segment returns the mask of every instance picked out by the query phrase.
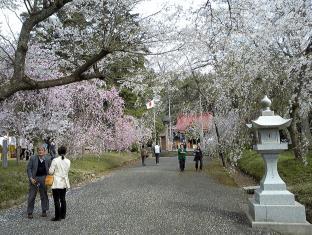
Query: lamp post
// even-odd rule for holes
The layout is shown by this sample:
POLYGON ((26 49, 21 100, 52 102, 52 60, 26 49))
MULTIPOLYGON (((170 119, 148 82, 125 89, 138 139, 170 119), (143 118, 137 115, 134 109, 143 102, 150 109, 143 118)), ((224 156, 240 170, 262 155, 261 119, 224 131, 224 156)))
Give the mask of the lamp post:
POLYGON ((294 195, 286 189, 286 185, 279 175, 277 168, 277 163, 280 151, 281 152, 288 149, 288 143, 281 143, 280 138, 279 130, 284 129, 290 126, 292 119, 285 119, 277 115, 274 115, 274 111, 270 111, 271 102, 266 95, 261 102, 264 107, 262 114, 258 119, 254 120, 251 124, 247 124, 248 127, 253 129, 257 136, 257 143, 254 147, 255 150, 260 153, 264 161, 265 167, 265 173, 260 183, 260 188, 256 190, 254 198, 249 198, 248 210, 247 215, 251 223, 252 227, 265 227, 279 230, 284 232, 299 231, 302 229, 311 229, 310 224, 306 221, 305 208, 304 206, 295 201, 294 195))

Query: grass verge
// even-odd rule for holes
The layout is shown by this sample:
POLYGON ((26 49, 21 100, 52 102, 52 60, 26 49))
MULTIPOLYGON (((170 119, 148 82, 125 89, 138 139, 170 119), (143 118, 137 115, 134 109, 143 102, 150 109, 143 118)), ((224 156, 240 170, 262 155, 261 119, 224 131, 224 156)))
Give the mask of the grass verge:
MULTIPOLYGON (((113 169, 126 164, 137 159, 138 159, 138 154, 130 153, 105 153, 101 155, 85 155, 75 159, 71 159, 71 168, 69 174, 69 178, 72 187, 80 183, 88 181, 93 178, 98 177, 104 175, 109 172, 113 169)), ((0 209, 7 208, 20 203, 25 200, 27 195, 28 189, 28 181, 26 171, 27 162, 20 162, 18 166, 14 160, 10 160, 8 168, 0 168, 0 209)))
POLYGON ((0 168, 0 208, 6 208, 23 201, 28 190, 28 182, 26 174, 26 162, 20 161, 18 166, 15 160, 8 160, 8 168, 0 168))
MULTIPOLYGON (((278 170, 279 174, 286 184, 288 188, 288 190, 295 194, 296 200, 305 205, 307 213, 307 218, 311 223, 312 219, 312 158, 312 152, 307 156, 307 160, 308 164, 306 166, 300 161, 294 159, 294 155, 291 151, 287 151, 280 154, 278 161, 278 170)), ((264 173, 264 164, 261 156, 252 150, 245 150, 242 157, 238 162, 238 167, 245 173, 255 178, 259 183, 264 173)))
POLYGON ((233 187, 237 187, 237 185, 233 179, 227 171, 222 165, 219 159, 213 158, 209 163, 204 166, 204 171, 208 174, 215 180, 219 183, 224 185, 233 187))

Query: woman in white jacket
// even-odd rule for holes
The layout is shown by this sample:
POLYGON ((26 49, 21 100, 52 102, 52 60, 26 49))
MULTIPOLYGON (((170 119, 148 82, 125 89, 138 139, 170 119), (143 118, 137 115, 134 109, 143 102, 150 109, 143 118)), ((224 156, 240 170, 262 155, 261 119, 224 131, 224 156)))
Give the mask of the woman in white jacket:
POLYGON ((54 201, 55 209, 55 217, 51 220, 54 221, 60 221, 61 219, 65 219, 66 215, 66 202, 65 197, 66 193, 66 189, 70 188, 69 180, 68 175, 70 167, 70 160, 66 158, 65 157, 66 151, 67 151, 65 146, 62 146, 58 148, 58 157, 53 159, 53 160, 49 169, 49 174, 53 175, 54 176, 54 180, 52 186, 52 192, 54 201))

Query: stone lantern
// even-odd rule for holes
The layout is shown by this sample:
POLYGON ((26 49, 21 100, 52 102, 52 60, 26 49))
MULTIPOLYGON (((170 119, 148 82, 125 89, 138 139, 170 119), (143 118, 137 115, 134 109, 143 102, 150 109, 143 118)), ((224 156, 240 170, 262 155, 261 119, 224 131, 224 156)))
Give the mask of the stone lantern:
POLYGON ((247 126, 255 131, 257 139, 257 143, 254 147, 255 150, 261 154, 265 164, 265 173, 260 183, 260 187, 255 192, 254 198, 249 199, 247 215, 253 227, 270 227, 277 230, 287 232, 293 231, 294 232, 302 231, 304 233, 311 228, 310 225, 306 220, 305 207, 297 202, 296 202, 293 194, 286 189, 286 184, 280 177, 277 170, 278 153, 288 149, 288 143, 281 143, 280 138, 279 130, 284 129, 290 126, 292 119, 285 119, 277 115, 274 115, 274 111, 270 111, 271 102, 266 95, 261 102, 264 107, 262 115, 252 122, 252 124, 247 124, 247 126))

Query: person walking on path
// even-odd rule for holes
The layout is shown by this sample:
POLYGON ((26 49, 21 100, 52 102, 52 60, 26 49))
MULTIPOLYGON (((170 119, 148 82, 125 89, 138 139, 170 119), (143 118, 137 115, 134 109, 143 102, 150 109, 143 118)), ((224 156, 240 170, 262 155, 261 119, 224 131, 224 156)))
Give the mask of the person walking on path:
POLYGON ((52 138, 48 137, 44 140, 45 142, 45 146, 48 153, 49 155, 50 151, 50 147, 51 139, 52 138))
POLYGON ((34 148, 33 143, 31 140, 28 145, 28 150, 30 151, 30 155, 31 157, 34 153, 34 148))
POLYGON ((142 145, 141 152, 142 166, 145 166, 145 160, 148 156, 148 151, 146 147, 144 146, 146 145, 142 145))
POLYGON ((50 143, 50 150, 49 152, 51 156, 52 161, 55 157, 56 155, 56 145, 54 139, 52 139, 50 143))
POLYGON ((51 189, 52 187, 52 191, 55 209, 55 215, 53 219, 52 217, 52 221, 60 221, 61 219, 65 219, 66 215, 66 202, 65 198, 66 194, 66 189, 69 189, 70 187, 69 179, 68 175, 71 163, 70 160, 65 157, 67 150, 65 146, 62 146, 58 148, 58 154, 59 156, 53 159, 51 166, 49 170, 49 174, 53 175, 54 177, 53 183, 51 189))
POLYGON ((181 144, 179 149, 178 150, 178 156, 180 171, 183 172, 185 168, 186 152, 185 153, 183 144, 181 144))
POLYGON ((20 140, 21 152, 19 158, 20 156, 20 160, 22 160, 26 157, 27 145, 27 140, 25 138, 21 138, 20 140))
POLYGON ((183 144, 184 153, 185 152, 187 152, 187 145, 184 139, 183 144))
POLYGON ((154 151, 156 160, 156 165, 160 164, 159 163, 159 160, 161 149, 159 145, 158 146, 158 142, 154 147, 154 151))
POLYGON ((30 159, 27 166, 27 173, 29 180, 29 188, 28 203, 27 210, 28 218, 31 219, 33 218, 33 213, 36 195, 39 190, 41 202, 42 217, 47 217, 46 211, 49 210, 49 202, 47 193, 47 189, 44 182, 50 166, 51 164, 51 158, 45 155, 46 149, 42 146, 37 149, 37 155, 33 155, 30 159))
POLYGON ((26 154, 26 160, 30 160, 28 159, 34 154, 33 147, 33 143, 30 141, 28 141, 27 148, 25 152, 26 154))
POLYGON ((199 169, 202 170, 203 166, 203 156, 202 151, 200 147, 200 144, 197 144, 197 146, 195 150, 194 151, 194 155, 195 155, 194 159, 195 163, 195 168, 197 172, 198 170, 198 163, 200 163, 199 165, 199 169))

